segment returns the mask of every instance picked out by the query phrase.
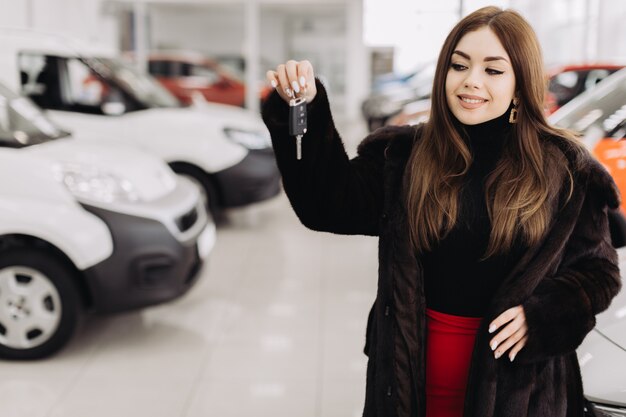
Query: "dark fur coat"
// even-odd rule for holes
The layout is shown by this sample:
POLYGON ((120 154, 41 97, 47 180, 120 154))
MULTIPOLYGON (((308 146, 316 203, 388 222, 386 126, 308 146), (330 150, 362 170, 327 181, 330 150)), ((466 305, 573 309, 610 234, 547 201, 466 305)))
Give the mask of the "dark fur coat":
MULTIPOLYGON (((501 284, 477 333, 468 382, 464 417, 582 417, 584 404, 580 371, 575 350, 595 324, 595 315, 607 308, 621 286, 616 253, 611 244, 606 210, 619 206, 619 199, 614 183, 606 171, 591 156, 573 153, 564 140, 549 138, 542 141, 552 163, 548 166, 551 191, 548 203, 552 210, 551 223, 543 240, 527 251, 501 284), (527 343, 511 364, 506 355, 496 361, 488 344, 493 335, 487 332, 488 324, 506 309, 521 304, 524 308, 529 330, 527 343), (569 189, 563 166, 566 162, 576 167, 573 194, 566 200, 569 189)), ((423 417, 425 413, 425 303, 423 278, 419 260, 410 248, 406 212, 401 196, 403 177, 410 150, 419 133, 416 127, 387 127, 374 132, 359 145, 357 158, 349 160, 334 126, 324 88, 318 83, 318 94, 309 107, 309 130, 303 141, 303 160, 296 160, 295 138, 289 137, 286 123, 288 108, 276 93, 272 94, 263 108, 263 117, 271 133, 278 164, 288 198, 301 222, 310 229, 343 234, 379 235, 379 275, 377 296, 368 321, 365 352, 369 356, 364 417, 423 417)))

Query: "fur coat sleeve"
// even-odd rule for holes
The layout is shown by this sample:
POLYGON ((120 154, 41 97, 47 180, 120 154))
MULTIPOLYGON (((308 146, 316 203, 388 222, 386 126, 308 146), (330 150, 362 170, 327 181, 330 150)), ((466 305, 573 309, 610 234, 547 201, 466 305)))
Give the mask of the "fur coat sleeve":
POLYGON ((355 234, 378 235, 383 202, 383 170, 386 146, 392 137, 412 131, 410 127, 393 127, 381 129, 367 137, 358 147, 358 156, 350 160, 346 153, 341 139, 334 126, 325 87, 316 79, 317 95, 313 101, 307 105, 308 129, 302 140, 302 159, 297 161, 295 139, 288 134, 288 104, 274 91, 263 106, 262 115, 271 135, 278 166, 282 176, 284 189, 295 212, 302 223, 310 229, 341 234, 355 234))
POLYGON ((526 346, 520 351, 516 361, 522 363, 541 361, 547 358, 572 352, 580 345, 587 334, 595 325, 595 316, 607 308, 615 295, 619 292, 621 285, 617 254, 611 243, 607 213, 609 209, 616 209, 619 205, 619 196, 614 183, 609 175, 591 156, 587 156, 580 170, 585 179, 582 185, 585 189, 584 196, 577 220, 565 246, 559 267, 554 274, 544 277, 528 299, 523 303, 528 329, 528 338, 526 346))

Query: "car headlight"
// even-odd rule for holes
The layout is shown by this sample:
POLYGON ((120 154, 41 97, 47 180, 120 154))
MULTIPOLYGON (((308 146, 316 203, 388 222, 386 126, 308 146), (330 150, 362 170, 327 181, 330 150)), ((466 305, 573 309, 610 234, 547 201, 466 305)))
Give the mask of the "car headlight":
POLYGON ((134 186, 129 180, 120 177, 112 173, 100 170, 96 167, 79 164, 69 163, 55 166, 55 175, 56 179, 64 184, 72 194, 79 198, 101 202, 109 203, 118 202, 137 202, 140 198, 134 186))
POLYGON ((587 407, 591 409, 589 415, 596 417, 626 417, 626 407, 623 407, 608 405, 593 403, 588 403, 587 407))
POLYGON ((253 131, 231 128, 225 128, 224 131, 227 137, 233 141, 246 148, 252 150, 267 149, 265 148, 271 147, 271 139, 268 131, 253 131))

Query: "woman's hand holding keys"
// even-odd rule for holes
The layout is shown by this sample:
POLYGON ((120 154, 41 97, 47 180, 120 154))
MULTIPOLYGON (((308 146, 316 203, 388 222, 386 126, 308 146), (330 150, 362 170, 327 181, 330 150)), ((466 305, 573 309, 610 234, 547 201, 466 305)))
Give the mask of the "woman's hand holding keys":
POLYGON ((313 68, 310 62, 306 60, 300 61, 289 60, 284 64, 278 65, 275 71, 270 70, 266 74, 266 79, 278 92, 281 97, 287 102, 296 97, 304 97, 309 104, 313 100, 317 93, 313 68))

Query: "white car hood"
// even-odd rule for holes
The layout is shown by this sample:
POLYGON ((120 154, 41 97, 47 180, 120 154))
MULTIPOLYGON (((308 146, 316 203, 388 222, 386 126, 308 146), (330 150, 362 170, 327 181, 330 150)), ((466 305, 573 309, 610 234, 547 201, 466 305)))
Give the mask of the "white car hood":
POLYGON ((587 336, 581 345, 577 350, 577 354, 580 364, 585 396, 588 400, 604 404, 614 404, 626 406, 626 365, 626 351, 608 340, 597 331, 593 330, 587 336))
POLYGON ((259 132, 269 138, 269 134, 260 117, 248 111, 231 106, 207 104, 199 107, 185 108, 155 108, 131 112, 118 116, 91 115, 61 111, 49 111, 48 114, 61 126, 85 139, 108 140, 114 138, 149 151, 168 162, 177 161, 186 161, 194 163, 211 174, 233 166, 243 160, 248 153, 247 149, 227 137, 224 129, 231 128, 249 131, 259 132))
POLYGON ((259 117, 255 117, 248 111, 237 107, 209 103, 199 106, 184 108, 157 108, 133 112, 124 115, 119 119, 126 119, 126 122, 148 128, 152 126, 159 127, 152 132, 158 135, 164 135, 171 139, 180 136, 182 131, 185 135, 193 134, 202 140, 206 140, 208 135, 217 130, 221 132, 226 128, 235 128, 265 132, 266 128, 259 117))
POLYGON ((240 107, 215 103, 209 102, 203 102, 203 103, 186 109, 191 110, 200 114, 202 118, 211 117, 218 119, 224 127, 228 127, 232 128, 237 127, 244 129, 253 130, 264 132, 267 130, 259 115, 249 110, 240 107))
MULTIPOLYGON (((626 290, 622 289, 618 295, 613 300, 609 308, 604 312, 597 316, 596 330, 626 351, 626 290)), ((626 248, 623 248, 618 251, 620 268, 623 278, 626 274, 626 248)))
POLYGON ((128 180, 133 184, 140 197, 143 201, 150 201, 161 197, 171 192, 176 186, 176 176, 165 163, 151 155, 129 147, 98 142, 97 143, 66 138, 32 146, 22 150, 31 154, 41 156, 60 164, 67 163, 91 166, 128 180))
MULTIPOLYGON (((626 291, 622 290, 613 300, 610 308, 598 315, 596 327, 587 336, 577 350, 583 381, 585 395, 588 400, 604 404, 614 404, 622 406, 626 405, 626 350, 626 291)), ((626 271, 626 248, 622 248, 618 250, 620 262, 620 268, 623 276, 626 271)))

